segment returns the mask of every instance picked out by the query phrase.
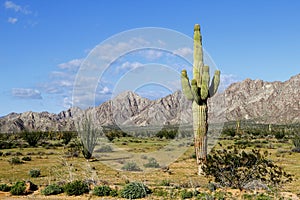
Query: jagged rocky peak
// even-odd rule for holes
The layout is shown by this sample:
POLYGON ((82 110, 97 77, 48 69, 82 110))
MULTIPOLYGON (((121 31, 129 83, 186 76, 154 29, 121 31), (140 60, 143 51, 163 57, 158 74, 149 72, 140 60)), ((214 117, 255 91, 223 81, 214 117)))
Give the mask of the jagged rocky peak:
MULTIPOLYGON (((182 95, 181 91, 177 91, 165 97, 155 100, 150 100, 140 96, 129 90, 118 95, 113 99, 103 103, 97 107, 84 110, 74 107, 56 114, 45 112, 40 113, 36 112, 12 113, 0 118, 0 132, 18 132, 26 129, 31 130, 48 131, 75 130, 76 117, 90 114, 94 115, 94 123, 100 126, 106 125, 145 126, 170 124, 191 123, 192 121, 191 101, 189 101, 182 95)), ((254 80, 248 79, 230 85, 223 93, 219 93, 209 100, 209 118, 210 122, 250 119, 260 123, 293 123, 300 122, 300 74, 299 74, 284 82, 267 82, 260 80, 254 80)))

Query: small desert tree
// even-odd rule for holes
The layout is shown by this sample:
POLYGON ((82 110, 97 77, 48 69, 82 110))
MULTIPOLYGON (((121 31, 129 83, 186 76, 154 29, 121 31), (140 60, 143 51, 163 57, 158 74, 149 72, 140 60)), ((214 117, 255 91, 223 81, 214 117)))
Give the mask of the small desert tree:
POLYGON ((81 140, 83 150, 82 148, 82 151, 83 155, 86 159, 90 159, 92 156, 92 154, 97 143, 97 140, 100 135, 102 131, 100 127, 99 129, 93 122, 92 117, 91 115, 85 115, 87 116, 83 116, 82 119, 78 120, 77 129, 78 134, 81 140))

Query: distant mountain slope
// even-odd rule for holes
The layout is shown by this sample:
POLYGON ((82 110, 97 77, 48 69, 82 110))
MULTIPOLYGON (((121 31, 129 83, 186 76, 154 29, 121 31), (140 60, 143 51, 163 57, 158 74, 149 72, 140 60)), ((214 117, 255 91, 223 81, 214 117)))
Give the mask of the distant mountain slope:
MULTIPOLYGON (((125 126, 156 126, 168 124, 182 124, 191 123, 192 119, 191 112, 191 102, 187 100, 180 91, 174 93, 163 98, 153 101, 142 97, 130 91, 127 91, 104 103, 93 109, 81 110, 78 108, 73 108, 63 111, 58 114, 54 114, 46 112, 37 113, 37 112, 12 113, 4 117, 0 118, 0 132, 18 132, 26 129, 31 130, 50 131, 75 130, 76 117, 83 114, 89 114, 94 111, 94 122, 98 125, 111 125, 115 124, 125 126)), ((260 123, 295 123, 300 122, 300 74, 292 77, 287 81, 283 82, 266 82, 259 80, 253 80, 247 79, 243 81, 232 84, 222 93, 218 94, 209 101, 210 112, 209 113, 209 121, 214 122, 250 119, 260 123)))

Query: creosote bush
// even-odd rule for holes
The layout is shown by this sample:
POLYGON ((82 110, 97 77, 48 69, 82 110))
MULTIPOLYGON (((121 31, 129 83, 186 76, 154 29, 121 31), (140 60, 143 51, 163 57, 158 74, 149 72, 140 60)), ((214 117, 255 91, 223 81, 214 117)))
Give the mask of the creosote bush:
POLYGON ((54 195, 59 194, 63 192, 63 188, 56 184, 52 184, 47 186, 46 185, 45 190, 44 188, 41 192, 42 194, 47 196, 48 195, 54 195))
POLYGON ((17 182, 11 187, 10 193, 13 195, 23 195, 25 193, 26 185, 25 187, 25 182, 21 181, 17 182))
POLYGON ((23 163, 19 157, 12 157, 12 158, 8 160, 10 164, 15 165, 19 164, 23 164, 23 163))
POLYGON ((141 171, 141 170, 138 165, 134 162, 129 162, 125 163, 125 164, 121 169, 125 171, 141 171))
POLYGON ((109 186, 105 185, 101 185, 103 186, 98 186, 94 188, 93 194, 97 196, 109 196, 112 190, 109 186))
POLYGON ((1 184, 0 187, 0 191, 7 192, 11 190, 11 186, 9 186, 6 184, 1 184))
POLYGON ((64 191, 65 191, 67 195, 72 196, 70 195, 74 195, 76 196, 81 195, 85 193, 89 192, 89 188, 87 184, 82 181, 78 180, 75 181, 67 183, 64 187, 64 191))
POLYGON ((36 178, 40 176, 40 174, 41 174, 39 169, 31 169, 29 172, 29 176, 33 178, 36 178))
POLYGON ((140 182, 132 182, 125 185, 121 192, 121 197, 125 198, 130 199, 144 198, 145 197, 149 194, 151 194, 151 191, 147 186, 140 182))
POLYGON ((149 168, 159 168, 160 166, 158 162, 157 162, 155 158, 149 158, 148 161, 148 163, 144 164, 144 167, 149 168))
POLYGON ((238 189, 242 189, 248 183, 255 180, 261 180, 264 184, 277 186, 283 183, 292 181, 292 175, 288 174, 281 168, 272 162, 271 160, 267 159, 268 152, 261 153, 259 150, 252 149, 254 150, 247 152, 244 150, 238 150, 237 146, 231 146, 218 150, 213 151, 207 157, 207 161, 202 168, 205 174, 214 178, 215 182, 219 183, 221 186, 230 187, 238 189))

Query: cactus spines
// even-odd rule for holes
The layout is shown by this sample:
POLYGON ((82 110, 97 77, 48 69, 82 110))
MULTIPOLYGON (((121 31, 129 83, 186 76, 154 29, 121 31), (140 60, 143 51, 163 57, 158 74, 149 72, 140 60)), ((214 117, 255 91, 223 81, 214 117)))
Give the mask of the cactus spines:
POLYGON ((203 60, 202 37, 200 31, 200 25, 196 24, 194 27, 194 53, 193 74, 193 78, 190 84, 186 69, 182 71, 181 79, 182 87, 183 92, 188 99, 193 101, 192 105, 193 119, 194 145, 198 167, 198 174, 202 173, 202 164, 206 161, 207 151, 207 141, 208 119, 208 111, 207 102, 208 98, 212 97, 217 91, 220 81, 220 71, 218 70, 215 71, 211 84, 210 85, 210 81, 209 66, 204 66, 203 60))

